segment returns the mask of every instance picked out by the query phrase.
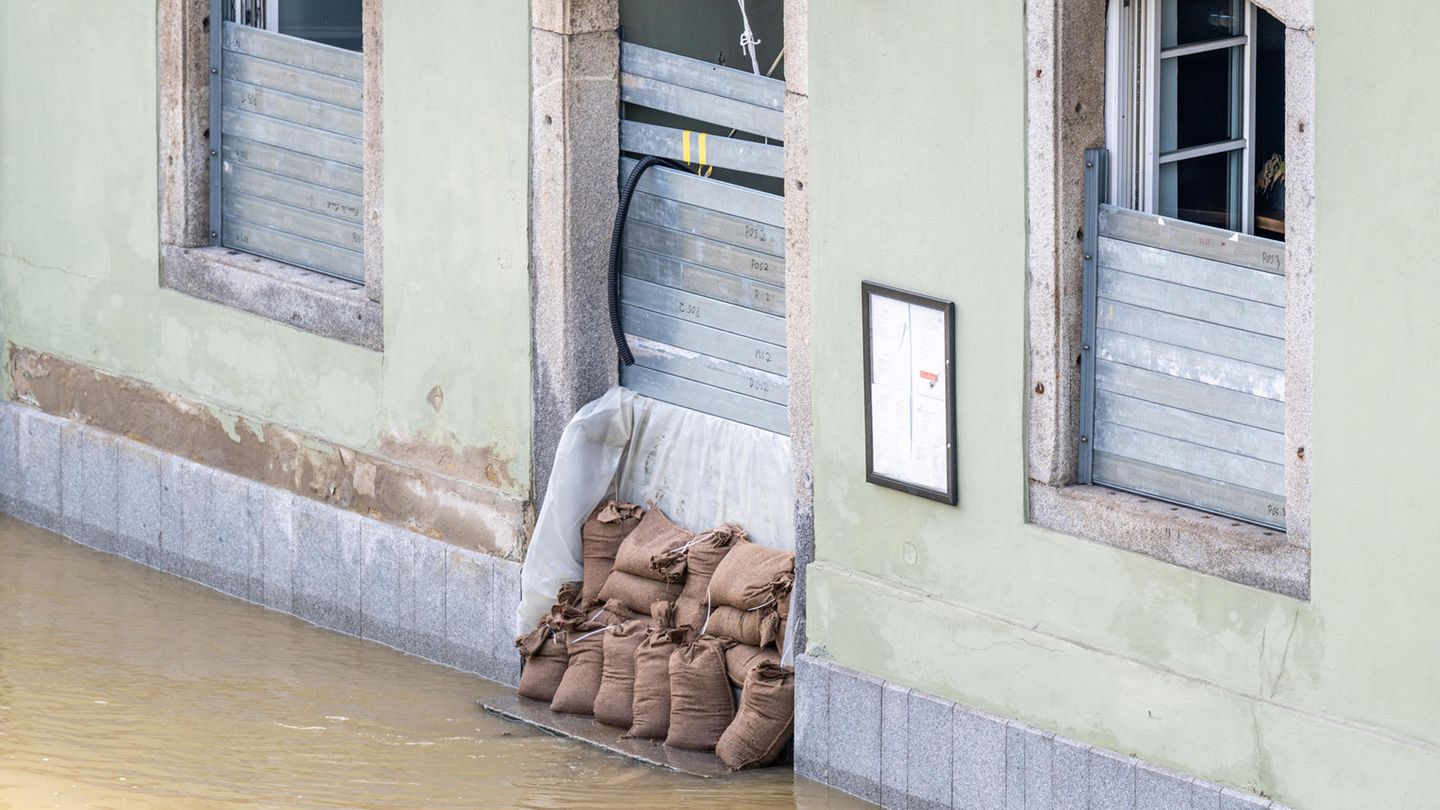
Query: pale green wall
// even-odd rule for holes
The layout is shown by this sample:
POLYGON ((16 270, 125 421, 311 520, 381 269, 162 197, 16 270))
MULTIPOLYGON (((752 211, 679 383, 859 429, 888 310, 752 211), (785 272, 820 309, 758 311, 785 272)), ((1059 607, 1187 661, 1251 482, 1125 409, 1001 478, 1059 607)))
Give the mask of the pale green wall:
POLYGON ((500 461, 508 460, 517 495, 528 491, 530 416, 527 228, 529 13, 525 3, 463 0, 387 4, 385 15, 385 354, 367 351, 158 288, 156 0, 4 0, 0 2, 0 325, 7 340, 151 383, 226 408, 307 431, 346 446, 373 451, 387 432, 462 447, 493 447, 500 461), (437 415, 425 399, 436 383, 445 391, 444 409, 437 415))
POLYGON ((1440 353, 1440 278, 1428 239, 1440 210, 1440 154, 1430 147, 1440 126, 1440 107, 1426 103, 1440 58, 1429 33, 1440 29, 1440 8, 1414 1, 1385 16, 1340 0, 1318 1, 1318 227, 1315 318, 1313 600, 1297 602, 1025 523, 1025 119, 1024 3, 836 1, 810 4, 810 214, 813 273, 816 561, 809 577, 810 652, 1038 726, 1269 795, 1300 808, 1433 807, 1440 790, 1440 428, 1432 413, 1440 389, 1425 363, 1440 353), (859 282, 872 278, 956 301, 960 506, 952 508, 865 483, 859 282))

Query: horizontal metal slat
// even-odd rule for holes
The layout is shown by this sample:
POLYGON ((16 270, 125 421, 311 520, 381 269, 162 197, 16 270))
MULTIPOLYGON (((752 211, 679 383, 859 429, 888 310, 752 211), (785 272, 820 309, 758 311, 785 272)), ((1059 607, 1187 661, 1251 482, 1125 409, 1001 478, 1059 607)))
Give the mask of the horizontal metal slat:
POLYGON ((631 221, 626 224, 622 242, 625 246, 673 257, 692 263, 783 287, 785 277, 785 264, 783 259, 725 243, 694 236, 641 221, 631 221))
POLYGON ((222 190, 222 209, 224 217, 270 228, 349 250, 363 251, 363 232, 361 226, 355 223, 291 207, 269 200, 228 190, 222 190))
POLYGON ((784 377, 633 335, 627 336, 636 364, 675 376, 690 379, 745 395, 784 405, 788 403, 788 380, 784 377))
POLYGON ((1220 387, 1103 360, 1096 362, 1096 386, 1099 391, 1110 392, 1143 399, 1173 408, 1203 414, 1268 431, 1283 433, 1285 405, 1282 401, 1255 396, 1220 387))
POLYGON ((1159 341, 1281 370, 1285 364, 1285 344, 1281 339, 1101 298, 1097 300, 1096 323, 1098 328, 1159 341))
POLYGON ((788 409, 784 406, 729 391, 671 375, 638 365, 621 368, 621 383, 640 394, 687 408, 785 435, 788 434, 788 409))
POLYGON ((1099 241, 1099 266, 1280 307, 1285 305, 1285 280, 1282 276, 1241 266, 1103 237, 1099 241))
POLYGON ((643 221, 691 234, 748 248, 780 258, 784 257, 784 230, 767 224, 737 217, 717 211, 644 193, 635 193, 628 214, 631 219, 643 221))
POLYGON ((697 90, 624 71, 620 77, 620 100, 624 102, 739 131, 779 140, 784 138, 784 119, 783 112, 751 104, 719 94, 697 90))
POLYGON ((1118 363, 1279 401, 1284 400, 1284 375, 1282 371, 1107 330, 1097 330, 1095 351, 1098 359, 1118 363))
POLYGON ((364 282, 363 254, 239 220, 222 219, 222 244, 291 264, 335 275, 353 281, 364 282))
POLYGON ((269 88, 343 107, 362 109, 362 83, 327 74, 290 66, 227 50, 223 55, 222 77, 269 88))
POLYGON ((256 170, 240 164, 226 163, 223 168, 222 193, 233 191, 276 201, 291 206, 323 214, 356 223, 361 223, 362 196, 256 170))
POLYGON ((357 82, 363 81, 363 54, 316 42, 227 21, 222 25, 223 50, 237 52, 294 67, 326 74, 357 82))
MULTIPOLYGON (((783 197, 734 184, 660 166, 653 166, 643 176, 636 190, 663 198, 675 200, 770 225, 783 230, 785 226, 783 197)), ((622 157, 620 161, 620 182, 624 184, 637 162, 634 158, 622 157)))
POLYGON ((621 299, 623 303, 723 331, 756 339, 778 346, 784 346, 786 340, 785 319, 743 307, 633 278, 621 283, 621 299))
POLYGON ((1099 236, 1132 242, 1277 274, 1284 274, 1284 243, 1209 227, 1108 205, 1101 205, 1099 236))
POLYGON ((735 69, 628 42, 621 42, 620 67, 622 71, 693 89, 724 96, 777 111, 784 111, 785 81, 757 75, 752 72, 735 69))
POLYGON ((363 165, 363 152, 361 140, 269 117, 235 107, 225 106, 222 110, 222 132, 316 157, 359 167, 363 165))
POLYGON ((1222 451, 1277 464, 1284 464, 1284 433, 1268 431, 1115 393, 1100 391, 1096 395, 1095 418, 1100 421, 1122 425, 1222 451))
POLYGON ((631 248, 623 248, 621 272, 623 279, 637 278, 774 315, 785 316, 785 294, 783 288, 724 272, 687 263, 674 258, 631 248))
MULTIPOLYGON (((784 177, 784 151, 782 147, 711 135, 707 137, 706 163, 717 167, 773 177, 784 177)), ((620 144, 622 151, 682 160, 685 137, 683 130, 626 120, 621 122, 620 144)), ((688 137, 690 141, 690 155, 692 162, 699 163, 698 133, 692 131, 688 137)))
POLYGON ((222 105, 227 108, 245 110, 298 125, 341 135, 358 140, 363 137, 363 114, 358 110, 333 105, 271 89, 227 79, 222 84, 222 105))
POLYGON ((1284 493, 1284 466, 1192 444, 1174 438, 1148 433, 1127 426, 1097 421, 1094 439, 1096 453, 1103 452, 1181 471, 1188 474, 1271 493, 1284 493))
POLYGON ((1165 467, 1096 451, 1093 461, 1093 476, 1096 483, 1284 530, 1286 502, 1282 496, 1192 475, 1165 467))
POLYGON ((783 376, 788 374, 787 352, 785 348, 761 341, 674 318, 648 310, 621 304, 621 318, 625 332, 698 353, 718 358, 783 376))
POLYGON ((358 195, 363 193, 363 168, 327 160, 228 134, 222 140, 222 156, 225 161, 247 165, 268 172, 358 195))
POLYGON ((1098 296, 1155 310, 1280 338, 1285 337, 1285 312, 1284 308, 1157 280, 1114 269, 1101 267, 1098 273, 1098 296))

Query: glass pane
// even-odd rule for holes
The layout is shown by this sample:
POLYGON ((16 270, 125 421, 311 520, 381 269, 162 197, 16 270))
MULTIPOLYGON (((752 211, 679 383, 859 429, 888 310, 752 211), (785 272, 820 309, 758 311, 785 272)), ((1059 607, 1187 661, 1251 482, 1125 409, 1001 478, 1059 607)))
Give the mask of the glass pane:
POLYGON ((1240 230, 1241 192, 1240 178, 1243 170, 1243 149, 1164 164, 1160 165, 1158 214, 1210 226, 1234 230, 1240 230))
POLYGON ((1255 155, 1255 212, 1254 233, 1264 237, 1283 240, 1285 235, 1285 152, 1284 143, 1285 129, 1284 26, 1272 16, 1257 9, 1255 113, 1256 150, 1255 155))
POLYGON ((362 51, 362 0, 275 0, 278 6, 278 29, 280 33, 355 51, 362 51))
POLYGON ((1163 59, 1161 65, 1160 111, 1160 149, 1162 154, 1185 148, 1241 138, 1243 121, 1243 46, 1163 59))
POLYGON ((1243 34, 1244 11, 1243 0, 1164 0, 1162 10, 1162 47, 1167 48, 1224 38, 1243 34))

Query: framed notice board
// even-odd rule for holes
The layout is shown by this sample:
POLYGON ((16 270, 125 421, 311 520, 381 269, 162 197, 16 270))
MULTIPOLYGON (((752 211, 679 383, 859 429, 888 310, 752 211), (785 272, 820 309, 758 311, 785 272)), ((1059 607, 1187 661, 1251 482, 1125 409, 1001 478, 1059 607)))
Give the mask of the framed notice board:
POLYGON ((862 282, 862 315, 864 338, 866 481, 954 505, 958 503, 955 445, 954 362, 954 303, 870 282, 862 282))

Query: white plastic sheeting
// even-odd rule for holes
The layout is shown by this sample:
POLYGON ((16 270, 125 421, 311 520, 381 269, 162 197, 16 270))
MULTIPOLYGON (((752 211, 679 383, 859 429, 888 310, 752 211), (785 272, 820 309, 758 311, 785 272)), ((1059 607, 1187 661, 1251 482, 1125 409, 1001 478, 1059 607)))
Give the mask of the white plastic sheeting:
POLYGON ((582 579, 581 526, 594 507, 608 497, 641 504, 651 502, 677 524, 697 533, 729 521, 740 524, 758 545, 794 551, 795 539, 791 473, 791 443, 788 437, 644 397, 619 386, 578 410, 560 438, 548 488, 522 568, 522 599, 517 614, 516 634, 531 631, 555 601, 561 584, 582 579))

